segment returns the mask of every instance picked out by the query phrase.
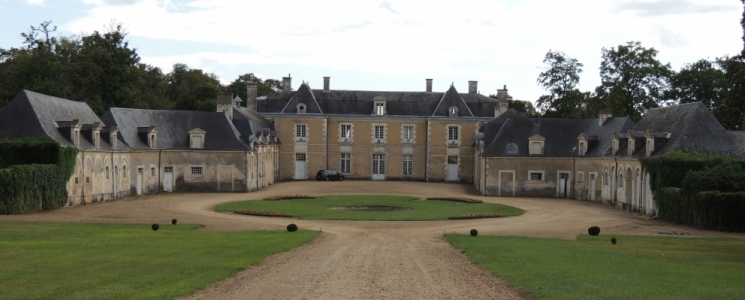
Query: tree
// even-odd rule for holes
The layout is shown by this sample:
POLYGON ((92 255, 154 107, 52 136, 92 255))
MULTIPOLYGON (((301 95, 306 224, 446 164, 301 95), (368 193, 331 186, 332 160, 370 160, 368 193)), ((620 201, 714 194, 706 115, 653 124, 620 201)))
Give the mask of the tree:
POLYGON ((538 108, 544 112, 544 116, 551 117, 582 117, 584 114, 582 108, 588 106, 584 101, 588 100, 585 93, 580 92, 577 88, 582 70, 583 66, 577 59, 568 57, 562 52, 549 50, 544 58, 543 63, 547 65, 547 69, 540 73, 536 82, 545 89, 550 94, 541 96, 536 102, 538 108))
POLYGON ((725 73, 719 66, 719 64, 714 64, 710 61, 703 59, 691 64, 688 64, 670 78, 670 89, 665 98, 677 100, 681 103, 701 102, 707 106, 712 112, 716 112, 718 107, 726 96, 727 92, 727 82, 725 73))
POLYGON ((600 68, 601 86, 596 88, 597 97, 606 103, 612 108, 615 115, 628 115, 635 121, 640 120, 643 113, 648 109, 657 107, 664 103, 664 95, 669 85, 670 78, 673 73, 669 64, 662 64, 656 58, 658 51, 653 48, 648 49, 642 46, 640 42, 629 42, 625 45, 620 45, 615 48, 602 49, 602 60, 600 68))
POLYGON ((217 95, 222 88, 216 75, 209 73, 205 73, 199 69, 190 69, 186 64, 175 64, 172 71, 165 76, 165 81, 168 83, 165 92, 166 97, 173 103, 175 109, 213 111, 216 109, 216 101, 217 95))
POLYGON ((257 96, 263 96, 271 94, 281 89, 281 83, 279 80, 271 79, 267 79, 265 80, 259 77, 255 77, 253 73, 247 73, 242 75, 241 75, 228 86, 228 90, 235 95, 238 95, 241 99, 246 100, 247 98, 247 82, 251 80, 255 81, 257 84, 257 96))
POLYGON ((745 127, 745 58, 739 55, 731 58, 727 57, 721 58, 718 61, 719 66, 723 69, 725 78, 725 93, 724 97, 717 106, 715 112, 716 117, 725 129, 732 130, 743 130, 745 127))

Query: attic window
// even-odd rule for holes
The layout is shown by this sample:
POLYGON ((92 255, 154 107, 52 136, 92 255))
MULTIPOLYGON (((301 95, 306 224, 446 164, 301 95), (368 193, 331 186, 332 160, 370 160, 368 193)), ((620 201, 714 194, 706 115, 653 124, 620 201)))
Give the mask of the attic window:
POLYGON ((518 152, 518 148, 516 144, 515 143, 511 143, 506 146, 506 153, 509 154, 517 154, 518 152))
POLYGON ((579 144, 579 149, 578 154, 581 156, 585 155, 586 151, 586 146, 584 141, 580 141, 579 144))
POLYGON ((529 139, 529 147, 530 155, 543 155, 544 153, 545 138, 537 134, 532 136, 529 139))
POLYGON ((448 111, 449 116, 453 117, 454 116, 458 117, 458 112, 459 112, 458 108, 454 106, 453 106, 449 108, 448 111))
POLYGON ((385 115, 387 114, 386 105, 386 100, 384 97, 378 96, 373 99, 374 101, 374 108, 373 115, 385 115))
POLYGON ((190 144, 190 148, 195 149, 204 149, 204 146, 206 131, 203 130, 199 128, 196 128, 190 131, 189 130, 190 144))
POLYGON ((297 105, 297 113, 302 114, 306 113, 307 109, 307 106, 304 104, 302 103, 297 105))

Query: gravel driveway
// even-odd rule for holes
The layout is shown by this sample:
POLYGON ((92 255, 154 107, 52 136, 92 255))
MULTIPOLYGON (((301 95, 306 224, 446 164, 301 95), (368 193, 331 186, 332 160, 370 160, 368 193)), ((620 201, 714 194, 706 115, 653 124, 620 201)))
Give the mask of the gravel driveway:
POLYGON ((525 299, 529 296, 474 264, 462 253, 448 244, 443 237, 443 232, 467 233, 472 228, 478 229, 480 235, 504 235, 572 239, 594 225, 600 226, 603 234, 617 234, 744 237, 744 235, 699 230, 621 211, 602 204, 562 199, 480 197, 471 186, 458 184, 382 181, 309 182, 283 182, 254 193, 188 194, 166 194, 138 197, 107 203, 69 208, 29 215, 0 216, 1 221, 156 223, 167 224, 175 217, 182 223, 206 224, 205 230, 282 230, 290 221, 307 230, 321 230, 325 233, 313 242, 292 251, 271 256, 262 265, 245 270, 226 280, 214 284, 184 299, 525 299), (328 195, 333 194, 377 194, 410 195, 419 197, 442 196, 461 196, 518 207, 526 211, 523 216, 495 219, 413 222, 373 221, 315 221, 246 216, 212 211, 216 205, 227 202, 286 194, 328 195))

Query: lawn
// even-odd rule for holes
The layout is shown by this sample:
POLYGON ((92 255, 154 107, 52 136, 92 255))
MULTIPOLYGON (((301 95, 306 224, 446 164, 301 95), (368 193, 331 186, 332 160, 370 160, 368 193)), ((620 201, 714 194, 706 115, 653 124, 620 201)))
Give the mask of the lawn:
POLYGON ((446 239, 456 247, 462 250, 476 262, 496 275, 525 290, 540 299, 745 299, 745 240, 720 238, 697 238, 630 236, 617 236, 617 245, 610 244, 610 236, 579 236, 576 241, 516 237, 474 236, 448 234, 446 239))
POLYGON ((356 195, 352 196, 328 196, 317 199, 305 199, 262 201, 244 201, 225 204, 217 207, 216 211, 229 212, 245 209, 260 211, 279 211, 300 219, 333 220, 367 220, 390 221, 410 221, 447 220, 447 218, 466 214, 500 212, 506 216, 516 216, 524 213, 520 209, 504 205, 487 203, 459 203, 447 201, 433 200, 423 201, 413 197, 405 196, 375 195, 361 196, 356 195), (412 208, 411 210, 401 211, 361 211, 335 210, 329 208, 344 206, 368 206, 370 205, 391 206, 412 208))
POLYGON ((150 224, 101 224, 0 222, 0 299, 170 299, 189 294, 214 282, 227 278, 252 265, 258 264, 271 254, 289 250, 306 243, 318 236, 318 231, 300 231, 291 233, 284 231, 259 231, 227 232, 197 231, 199 225, 161 225, 158 231, 151 230, 150 224))

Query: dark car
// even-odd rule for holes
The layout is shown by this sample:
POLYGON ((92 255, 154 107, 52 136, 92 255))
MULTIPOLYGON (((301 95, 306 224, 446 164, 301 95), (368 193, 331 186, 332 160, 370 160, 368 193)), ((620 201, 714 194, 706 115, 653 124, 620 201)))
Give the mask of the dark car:
POLYGON ((344 179, 344 175, 332 170, 319 170, 316 176, 316 180, 322 181, 320 180, 328 181, 332 180, 333 181, 338 180, 343 181, 344 179))

